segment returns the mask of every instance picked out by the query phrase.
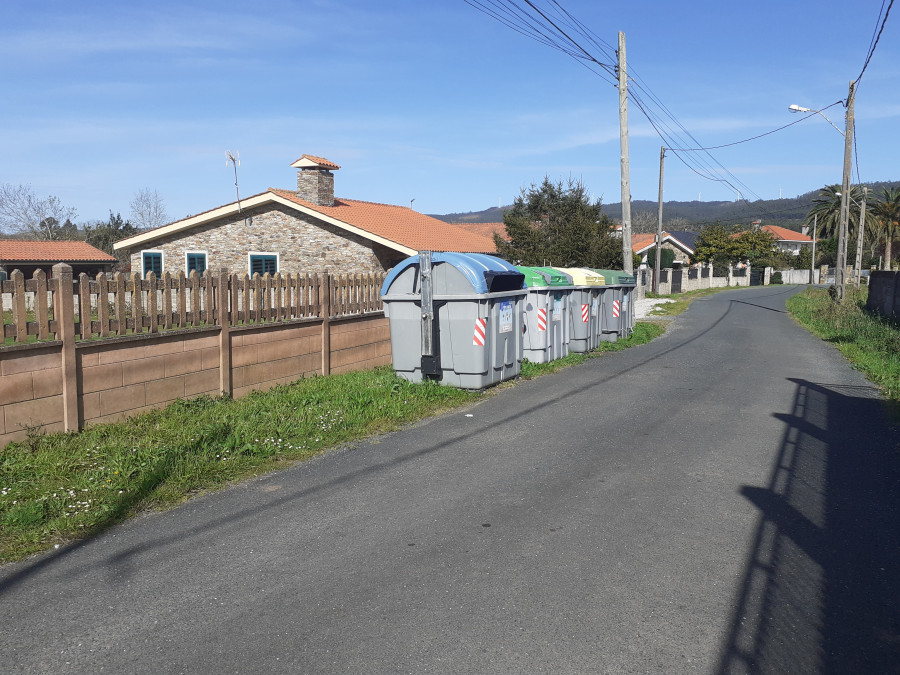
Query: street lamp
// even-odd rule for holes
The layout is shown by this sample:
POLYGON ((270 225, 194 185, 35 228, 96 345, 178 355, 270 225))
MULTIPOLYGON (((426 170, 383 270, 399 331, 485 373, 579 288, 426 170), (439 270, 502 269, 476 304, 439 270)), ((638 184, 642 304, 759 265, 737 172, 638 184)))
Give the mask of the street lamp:
POLYGON ((849 85, 849 93, 846 102, 845 125, 845 131, 841 132, 821 111, 804 108, 793 103, 788 109, 793 112, 811 112, 819 114, 834 128, 844 136, 844 154, 841 205, 835 284, 838 301, 843 302, 845 294, 846 281, 847 237, 849 214, 849 196, 853 141, 855 81, 851 81, 849 85))
POLYGON ((791 104, 788 108, 789 112, 812 113, 818 114, 821 116, 839 133, 843 136, 846 134, 839 128, 820 110, 815 110, 795 104, 791 104))

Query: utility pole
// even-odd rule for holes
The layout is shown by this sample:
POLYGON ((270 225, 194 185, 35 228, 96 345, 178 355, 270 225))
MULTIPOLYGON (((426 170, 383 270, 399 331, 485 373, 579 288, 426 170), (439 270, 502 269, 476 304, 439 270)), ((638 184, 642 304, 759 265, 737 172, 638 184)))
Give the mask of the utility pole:
POLYGON ((621 30, 618 34, 618 77, 620 132, 621 162, 621 186, 623 267, 626 274, 633 274, 633 267, 631 233, 631 200, 629 170, 629 148, 627 110, 627 80, 625 35, 621 30))
POLYGON ((655 255, 653 285, 654 292, 659 292, 659 282, 661 262, 662 231, 663 213, 663 185, 664 167, 665 147, 661 147, 660 160, 658 207, 657 232, 656 237, 655 255))
POLYGON ((867 188, 864 186, 862 200, 860 206, 859 226, 858 230, 856 256, 855 263, 855 287, 859 289, 861 281, 861 266, 865 223, 866 203, 867 188))
POLYGON ((816 267, 815 263, 816 257, 816 243, 817 221, 817 214, 814 214, 814 223, 812 231, 812 253, 810 273, 810 284, 816 284, 816 277, 815 273, 816 267))
POLYGON ((840 221, 838 238, 837 265, 835 282, 838 301, 844 302, 846 287, 847 248, 851 173, 853 138, 854 110, 855 82, 851 81, 849 85, 849 91, 845 121, 845 145, 841 201, 840 221))

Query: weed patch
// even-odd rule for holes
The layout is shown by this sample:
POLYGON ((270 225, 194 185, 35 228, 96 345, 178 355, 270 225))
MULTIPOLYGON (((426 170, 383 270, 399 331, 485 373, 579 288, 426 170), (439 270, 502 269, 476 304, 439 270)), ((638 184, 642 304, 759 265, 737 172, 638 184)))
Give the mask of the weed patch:
POLYGON ((900 326, 882 317, 868 313, 865 309, 867 289, 856 289, 848 287, 844 303, 835 302, 825 289, 809 289, 788 299, 787 307, 792 316, 813 334, 835 345, 842 354, 871 381, 879 386, 888 398, 895 402, 900 401, 900 326))

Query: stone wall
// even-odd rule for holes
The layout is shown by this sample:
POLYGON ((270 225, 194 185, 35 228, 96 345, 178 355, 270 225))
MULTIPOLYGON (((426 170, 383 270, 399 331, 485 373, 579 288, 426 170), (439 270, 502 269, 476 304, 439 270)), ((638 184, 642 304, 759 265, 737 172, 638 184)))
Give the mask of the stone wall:
POLYGON ((225 268, 238 274, 249 273, 249 252, 278 254, 278 271, 284 273, 308 273, 383 272, 407 256, 324 222, 279 205, 266 205, 180 232, 146 244, 144 249, 130 250, 132 270, 142 274, 142 250, 163 252, 163 271, 175 272, 186 271, 186 252, 206 252, 208 269, 215 270, 225 268))
POLYGON ((670 250, 674 252, 675 256, 674 260, 683 263, 686 267, 690 262, 690 256, 681 249, 673 245, 672 243, 663 241, 662 248, 665 250, 670 250))
POLYGON ((900 285, 900 272, 875 271, 870 273, 869 282, 869 290, 866 305, 867 310, 878 313, 885 317, 897 321, 900 316, 900 293, 898 289, 900 285))
MULTIPOLYGON (((735 275, 731 267, 727 276, 717 277, 713 275, 712 267, 703 268, 690 268, 686 267, 681 270, 681 293, 704 289, 746 286, 750 286, 750 270, 748 267, 744 275, 735 275)), ((660 281, 658 294, 663 295, 669 295, 673 293, 672 289, 673 271, 670 267, 660 270, 660 281)), ((652 286, 653 270, 648 268, 645 278, 645 292, 651 292, 652 286)), ((638 276, 639 282, 642 277, 638 276)))

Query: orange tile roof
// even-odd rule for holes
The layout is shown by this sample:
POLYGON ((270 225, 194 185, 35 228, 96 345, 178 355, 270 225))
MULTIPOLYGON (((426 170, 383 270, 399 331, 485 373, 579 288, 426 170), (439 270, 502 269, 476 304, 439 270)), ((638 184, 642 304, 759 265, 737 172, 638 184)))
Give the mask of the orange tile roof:
MULTIPOLYGON (((634 233, 632 236, 632 250, 636 253, 642 250, 648 246, 655 243, 656 233, 634 233)), ((669 234, 667 232, 663 232, 663 238, 669 234)))
POLYGON ((36 241, 14 240, 0 240, 0 262, 111 262, 117 262, 117 258, 102 251, 83 241, 36 241))
POLYGON ((766 225, 760 228, 771 233, 779 240, 783 241, 808 242, 812 242, 812 238, 802 233, 779 226, 770 225, 766 225))
POLYGON ((415 211, 407 207, 336 198, 333 206, 320 206, 300 198, 294 191, 272 188, 268 192, 339 221, 417 251, 423 250, 492 253, 496 251, 492 238, 470 232, 457 225, 452 225, 415 211))
POLYGON ((505 225, 502 221, 498 223, 452 223, 457 227, 464 229, 469 232, 492 239, 494 234, 498 234, 501 238, 506 239, 507 235, 505 225))
POLYGON ((327 159, 307 154, 304 154, 292 164, 295 164, 303 159, 307 159, 317 164, 334 169, 340 169, 341 167, 335 163, 327 159))

